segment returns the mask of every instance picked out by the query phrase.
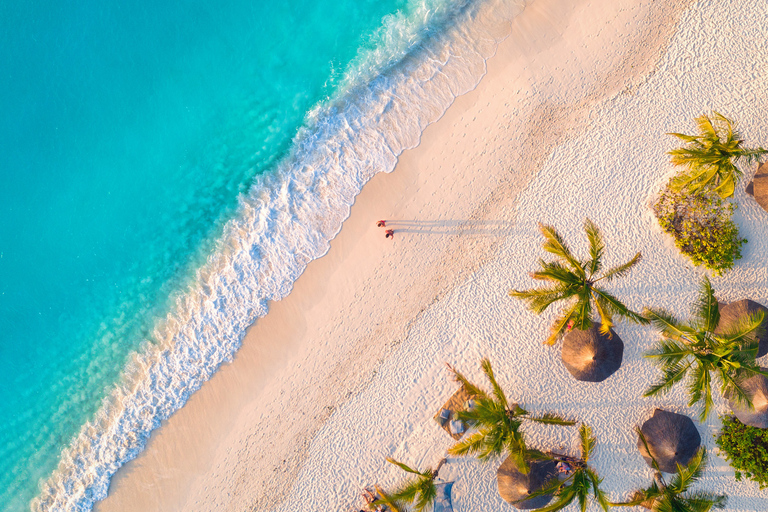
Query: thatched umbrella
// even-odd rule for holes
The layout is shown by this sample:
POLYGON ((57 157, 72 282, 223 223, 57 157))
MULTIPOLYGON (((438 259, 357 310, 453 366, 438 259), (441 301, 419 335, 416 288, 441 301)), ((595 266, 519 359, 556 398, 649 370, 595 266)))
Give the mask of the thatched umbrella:
POLYGON ((753 195, 756 201, 763 209, 768 211, 768 161, 759 166, 752 182, 747 185, 746 192, 751 195, 753 195))
MULTIPOLYGON (((761 375, 754 375, 744 381, 742 386, 752 402, 754 409, 749 409, 739 404, 729 396, 729 406, 739 420, 746 425, 761 428, 768 428, 768 378, 761 375)), ((767 368, 761 368, 763 371, 767 368)))
POLYGON ((509 456, 497 470, 497 481, 499 493, 504 500, 512 504, 519 509, 534 509, 543 507, 552 499, 551 495, 540 496, 530 499, 524 499, 530 494, 542 488, 545 484, 558 475, 556 462, 552 460, 537 460, 529 461, 530 470, 529 474, 522 474, 509 456))
MULTIPOLYGON (((750 315, 755 313, 761 311, 765 314, 765 318, 768 319, 768 309, 760 304, 747 299, 743 299, 726 305, 720 305, 720 321, 715 331, 716 334, 723 334, 729 330, 729 328, 737 324, 741 319, 745 319, 750 315)), ((760 357, 768 353, 768 329, 764 333, 758 337, 759 345, 757 357, 760 357)), ((765 319, 762 326, 768 328, 768 324, 765 319)))
MULTIPOLYGON (((694 423, 689 417, 660 409, 656 409, 652 418, 646 421, 640 429, 651 453, 658 464, 661 471, 669 473, 676 472, 678 462, 681 466, 687 464, 697 451, 701 442, 699 433, 694 423)), ((638 438, 637 446, 648 465, 652 467, 652 461, 641 438, 638 438)))
POLYGON ((589 382, 600 382, 606 379, 620 368, 623 356, 623 343, 613 330, 609 331, 612 337, 599 333, 600 324, 596 322, 587 330, 572 330, 563 339, 561 356, 564 365, 577 380, 589 382))

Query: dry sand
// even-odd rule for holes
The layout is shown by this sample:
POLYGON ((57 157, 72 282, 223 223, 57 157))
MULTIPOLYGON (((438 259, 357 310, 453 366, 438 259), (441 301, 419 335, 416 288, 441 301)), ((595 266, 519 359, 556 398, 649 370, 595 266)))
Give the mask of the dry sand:
MULTIPOLYGON (((692 3, 686 0, 535 0, 513 23, 478 88, 459 98, 439 121, 426 129, 418 148, 403 153, 393 174, 378 174, 364 188, 327 255, 311 263, 288 298, 270 305, 270 313, 251 328, 233 363, 226 365, 156 432, 143 453, 116 473, 107 499, 97 505, 97 511, 242 511, 353 510, 364 484, 394 485, 402 475, 383 461, 388 455, 420 467, 436 463, 452 441, 431 419, 440 404, 456 389, 443 366, 444 360, 479 378, 478 359, 489 355, 505 390, 532 410, 551 410, 584 420, 595 428, 599 443, 594 464, 615 500, 647 481, 651 473, 635 449, 632 427, 650 416, 656 405, 693 415, 681 391, 653 401, 639 397, 656 373, 641 356, 656 336, 651 329, 621 323, 617 329, 625 343, 624 364, 618 373, 599 385, 575 382, 560 364, 558 349, 541 346, 551 314, 536 317, 505 295, 508 288, 532 285, 527 273, 541 255, 536 222, 553 222, 576 248, 583 249, 582 220, 588 215, 602 227, 609 245, 608 265, 626 260, 639 249, 646 256, 642 267, 612 289, 632 307, 664 306, 683 316, 688 311, 699 275, 660 234, 647 210, 647 200, 669 171, 665 153, 673 144, 666 131, 691 131, 691 119, 712 108, 739 119, 749 142, 767 144, 768 128, 759 118, 768 106, 768 11, 745 0, 692 3), (386 240, 374 223, 383 217, 395 231, 394 241, 386 240)), ((736 198, 742 206, 736 217, 750 242, 736 270, 715 281, 716 292, 725 301, 748 296, 768 305, 768 278, 763 257, 768 245, 768 217, 739 188, 736 198)), ((454 499, 456 512, 507 509, 495 489, 495 465, 451 458, 440 475, 456 480, 454 499)), ((711 469, 700 488, 731 494, 730 510, 767 510, 768 499, 754 484, 734 482, 732 469, 711 450, 711 469)), ((575 429, 531 428, 529 438, 541 447, 575 448, 575 429)), ((718 422, 715 416, 699 427, 705 444, 711 449, 718 422)))

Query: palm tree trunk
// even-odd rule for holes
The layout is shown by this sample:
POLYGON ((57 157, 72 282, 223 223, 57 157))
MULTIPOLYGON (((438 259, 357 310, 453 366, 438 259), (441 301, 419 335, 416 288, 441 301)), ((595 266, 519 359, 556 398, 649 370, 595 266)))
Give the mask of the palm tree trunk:
POLYGON ((447 462, 447 458, 442 458, 439 462, 435 469, 433 471, 433 479, 437 478, 440 470, 443 465, 447 462))

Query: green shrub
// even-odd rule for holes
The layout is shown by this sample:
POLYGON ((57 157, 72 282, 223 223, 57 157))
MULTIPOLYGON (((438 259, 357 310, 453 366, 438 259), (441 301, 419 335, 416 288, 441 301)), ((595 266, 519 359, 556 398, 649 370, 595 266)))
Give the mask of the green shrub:
POLYGON ((733 416, 722 416, 723 427, 717 439, 717 445, 735 471, 735 476, 738 481, 745 477, 758 483, 760 489, 768 488, 768 430, 745 425, 733 416))
POLYGON ((748 241, 739 237, 738 228, 731 219, 735 206, 712 193, 696 193, 674 192, 668 186, 654 204, 653 211, 663 230, 672 236, 678 249, 692 260, 695 265, 703 265, 718 275, 733 267, 735 260, 741 258, 741 246, 748 241))

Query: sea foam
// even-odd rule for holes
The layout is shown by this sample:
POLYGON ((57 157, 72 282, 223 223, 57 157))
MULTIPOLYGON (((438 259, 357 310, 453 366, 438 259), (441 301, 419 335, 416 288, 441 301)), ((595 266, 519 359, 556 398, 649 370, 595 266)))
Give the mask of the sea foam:
POLYGON ((486 60, 493 55, 500 40, 509 33, 509 22, 525 8, 526 0, 421 0, 411 2, 402 12, 385 18, 374 48, 358 54, 335 95, 309 113, 305 125, 296 136, 290 153, 273 171, 257 178, 246 195, 241 197, 236 217, 228 222, 213 254, 198 272, 194 286, 179 296, 172 312, 155 328, 154 339, 132 358, 122 378, 94 419, 86 424, 62 455, 57 469, 41 486, 40 495, 30 504, 34 511, 86 511, 107 495, 110 478, 121 465, 139 455, 154 428, 176 411, 225 362, 230 361, 239 347, 248 326, 267 313, 267 301, 285 298, 309 262, 325 254, 364 184, 378 172, 392 172, 402 151, 417 146, 424 127, 440 118, 456 97, 475 88, 486 71, 486 60))

